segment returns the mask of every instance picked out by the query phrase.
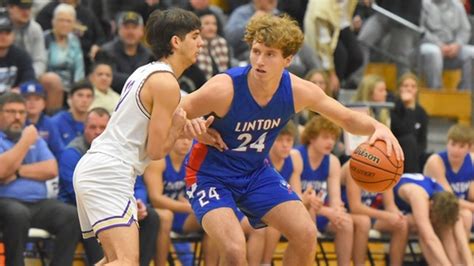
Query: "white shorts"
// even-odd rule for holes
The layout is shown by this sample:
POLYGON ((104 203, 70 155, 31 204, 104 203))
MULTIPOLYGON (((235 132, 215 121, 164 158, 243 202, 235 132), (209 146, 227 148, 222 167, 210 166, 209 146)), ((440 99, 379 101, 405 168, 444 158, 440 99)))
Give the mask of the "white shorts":
POLYGON ((137 213, 136 202, 134 196, 134 186, 136 178, 135 171, 131 165, 109 155, 100 153, 86 153, 80 160, 75 169, 73 182, 76 196, 77 208, 82 234, 84 239, 96 236, 102 231, 111 228, 121 226, 130 226, 133 222, 137 223, 137 213))

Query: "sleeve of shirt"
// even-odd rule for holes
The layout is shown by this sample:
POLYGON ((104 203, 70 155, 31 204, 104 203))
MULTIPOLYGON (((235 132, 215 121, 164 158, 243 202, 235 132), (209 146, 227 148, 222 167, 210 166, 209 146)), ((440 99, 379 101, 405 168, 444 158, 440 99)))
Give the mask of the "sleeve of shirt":
POLYGON ((79 153, 73 148, 69 148, 64 150, 60 157, 59 162, 59 198, 67 203, 71 203, 75 204, 75 196, 73 184, 73 174, 76 166, 81 157, 79 153))

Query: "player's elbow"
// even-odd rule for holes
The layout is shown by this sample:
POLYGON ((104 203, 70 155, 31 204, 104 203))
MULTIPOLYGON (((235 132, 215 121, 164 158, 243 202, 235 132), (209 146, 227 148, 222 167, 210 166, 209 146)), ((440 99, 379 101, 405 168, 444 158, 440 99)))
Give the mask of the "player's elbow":
POLYGON ((150 148, 150 146, 147 147, 147 151, 148 157, 152 160, 160 160, 164 158, 167 154, 167 152, 162 148, 150 148))

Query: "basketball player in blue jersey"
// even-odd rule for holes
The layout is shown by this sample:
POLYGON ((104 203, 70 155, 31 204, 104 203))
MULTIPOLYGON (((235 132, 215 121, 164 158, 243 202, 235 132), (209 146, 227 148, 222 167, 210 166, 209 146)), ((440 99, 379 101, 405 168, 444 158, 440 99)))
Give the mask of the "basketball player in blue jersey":
MULTIPOLYGON (((322 205, 322 200, 314 194, 314 190, 310 189, 305 190, 305 194, 301 195, 301 182, 300 178, 303 164, 299 152, 293 148, 295 138, 297 134, 297 129, 294 123, 290 120, 285 127, 281 130, 274 143, 269 153, 268 157, 270 165, 274 167, 291 187, 294 192, 299 195, 307 209, 312 209, 312 213, 316 213, 322 205)), ((267 227, 265 234, 265 247, 261 266, 267 265, 271 265, 273 255, 281 236, 280 232, 272 227, 267 227)))
MULTIPOLYGON (((344 185, 342 192, 342 197, 349 209, 351 214, 363 215, 372 219, 372 228, 381 232, 390 234, 390 252, 389 250, 390 265, 396 266, 403 265, 405 250, 408 238, 408 222, 407 218, 397 207, 394 200, 393 190, 389 190, 381 194, 367 191, 360 188, 351 177, 349 169, 349 163, 345 163, 341 170, 341 181, 344 185), (380 194, 383 200, 383 208, 378 207, 376 201, 380 194)), ((363 244, 359 243, 363 246, 367 247, 367 243, 363 244)))
POLYGON ((224 265, 245 265, 245 237, 233 211, 236 205, 248 217, 252 225, 257 228, 269 225, 280 231, 289 241, 283 261, 285 265, 307 265, 312 263, 315 254, 316 240, 316 229, 299 197, 290 189, 288 184, 265 160, 272 145, 279 132, 293 114, 307 108, 330 118, 347 130, 355 134, 372 135, 370 140, 381 139, 386 141, 390 153, 394 152, 401 161, 403 156, 400 146, 389 129, 368 116, 363 116, 344 107, 335 100, 327 96, 317 85, 299 78, 284 69, 292 62, 293 55, 300 49, 304 37, 296 21, 286 16, 280 17, 268 15, 255 16, 247 25, 245 39, 250 46, 250 66, 231 69, 212 78, 198 90, 185 97, 181 105, 191 119, 211 114, 218 118, 213 124, 213 129, 220 134, 228 149, 222 152, 222 143, 200 138, 211 146, 200 143, 193 147, 187 167, 186 186, 193 209, 204 229, 217 243, 224 265))
MULTIPOLYGON (((201 232, 202 228, 197 221, 195 216, 192 212, 191 206, 185 197, 185 167, 184 163, 192 144, 191 140, 185 139, 178 139, 170 153, 164 160, 154 161, 149 165, 145 172, 145 182, 150 195, 150 199, 154 207, 158 208, 158 213, 167 217, 171 217, 165 212, 172 211, 171 219, 164 220, 172 220, 171 230, 179 234, 195 232, 201 232)), ((241 212, 236 209, 235 212, 248 238, 247 244, 248 248, 247 258, 250 265, 259 265, 262 257, 264 238, 264 230, 256 230, 251 227, 247 219, 241 212)), ((217 249, 205 234, 203 243, 204 255, 204 261, 206 265, 218 265, 218 258, 217 249)), ((170 243, 169 231, 159 235, 158 244, 158 252, 162 255, 157 257, 155 265, 165 265, 170 243)))
POLYGON ((212 121, 212 116, 206 121, 197 118, 191 122, 186 119, 186 113, 177 107, 180 100, 180 91, 177 79, 183 71, 195 62, 202 42, 200 35, 200 20, 193 13, 179 9, 172 9, 164 11, 155 11, 148 20, 146 31, 146 38, 155 56, 159 60, 138 68, 126 81, 119 101, 105 131, 94 140, 89 151, 81 159, 77 165, 74 175, 74 185, 81 228, 84 238, 98 237, 104 250, 105 257, 98 265, 137 265, 139 256, 138 245, 138 235, 136 202, 132 192, 136 175, 141 175, 151 159, 161 159, 168 153, 178 138, 183 135, 192 136, 203 133, 212 121))
POLYGON ((419 174, 404 174, 393 190, 395 195, 395 201, 399 209, 408 214, 409 226, 417 231, 422 252, 429 265, 474 265, 472 256, 461 219, 459 219, 459 201, 453 193, 444 190, 442 186, 433 179, 419 174))
POLYGON ((451 127, 448 132, 447 139, 446 150, 432 155, 428 159, 424 167, 424 174, 434 178, 442 185, 445 190, 453 192, 460 199, 461 213, 466 231, 470 237, 472 225, 474 209, 474 155, 471 150, 474 139, 473 131, 470 127, 458 124, 451 127))
POLYGON ((306 124, 302 134, 302 145, 297 147, 303 160, 303 170, 301 176, 302 189, 305 193, 308 188, 314 189, 326 204, 314 214, 309 212, 316 221, 317 229, 321 232, 327 232, 335 234, 335 243, 338 265, 350 265, 352 257, 354 265, 365 264, 366 246, 368 238, 368 233, 370 229, 370 222, 369 218, 365 216, 348 214, 341 197, 341 168, 340 163, 337 157, 331 153, 342 130, 329 120, 321 116, 315 116, 306 124))

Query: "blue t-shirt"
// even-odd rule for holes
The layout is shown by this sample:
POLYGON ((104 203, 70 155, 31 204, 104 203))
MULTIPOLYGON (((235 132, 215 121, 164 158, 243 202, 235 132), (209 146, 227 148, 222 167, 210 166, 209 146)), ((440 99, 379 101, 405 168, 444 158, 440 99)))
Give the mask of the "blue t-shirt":
POLYGON ((403 200, 398 194, 400 187, 407 183, 411 184, 415 184, 423 188, 428 194, 430 199, 432 198, 434 194, 445 190, 443 188, 439 183, 437 183, 435 179, 425 176, 421 174, 403 174, 400 179, 400 180, 394 188, 395 200, 396 204, 400 210, 406 213, 411 213, 412 211, 410 205, 403 200))
MULTIPOLYGON (((59 158, 65 146, 61 140, 59 131, 55 124, 52 122, 52 118, 42 113, 38 121, 35 125, 37 129, 39 134, 47 143, 49 148, 56 158, 59 158)), ((28 119, 26 125, 32 124, 28 119)))
POLYGON ((75 138, 82 135, 84 131, 84 123, 79 121, 74 120, 72 114, 68 111, 62 111, 54 115, 51 119, 53 123, 58 130, 62 141, 64 146, 66 146, 75 138))
MULTIPOLYGON (((27 202, 35 202, 47 198, 47 191, 45 181, 39 181, 21 177, 5 185, 0 185, 0 198, 12 198, 27 202)), ((49 149, 46 143, 42 138, 38 138, 35 144, 31 146, 28 152, 22 161, 22 165, 31 164, 54 159, 53 155, 49 149)), ((15 143, 9 140, 3 132, 0 132, 0 153, 4 153, 14 147, 15 143)))
POLYGON ((271 100, 263 107, 258 104, 253 97, 248 86, 247 76, 252 66, 232 68, 225 73, 232 78, 234 94, 230 108, 226 115, 221 118, 216 118, 211 127, 218 131, 229 148, 228 150, 221 152, 214 148, 200 143, 193 146, 188 164, 189 172, 188 179, 192 179, 195 174, 201 174, 211 176, 218 174, 220 178, 246 176, 266 165, 265 160, 271 147, 279 132, 286 124, 295 111, 294 106, 290 74, 285 70, 282 75, 280 83, 271 100))
POLYGON ((445 168, 445 174, 448 182, 454 192, 458 198, 462 199, 466 199, 468 195, 469 191, 469 187, 474 178, 474 167, 469 152, 466 156, 461 167, 455 174, 448 159, 447 151, 444 151, 437 154, 442 158, 445 168))
POLYGON ((329 175, 330 158, 330 154, 324 155, 324 156, 320 164, 316 169, 312 169, 311 166, 308 153, 308 147, 305 145, 301 145, 296 148, 300 153, 302 157, 303 165, 303 170, 301 176, 301 181, 302 191, 305 191, 309 184, 311 184, 313 188, 316 192, 323 191, 327 195, 328 191, 327 184, 327 179, 329 175))
MULTIPOLYGON (((289 182, 294 170, 293 163, 291 156, 287 156, 289 157, 285 158, 284 162, 280 170, 279 171, 275 168, 286 181, 289 182)), ((268 160, 270 163, 270 165, 274 167, 274 166, 269 157, 268 160)))

